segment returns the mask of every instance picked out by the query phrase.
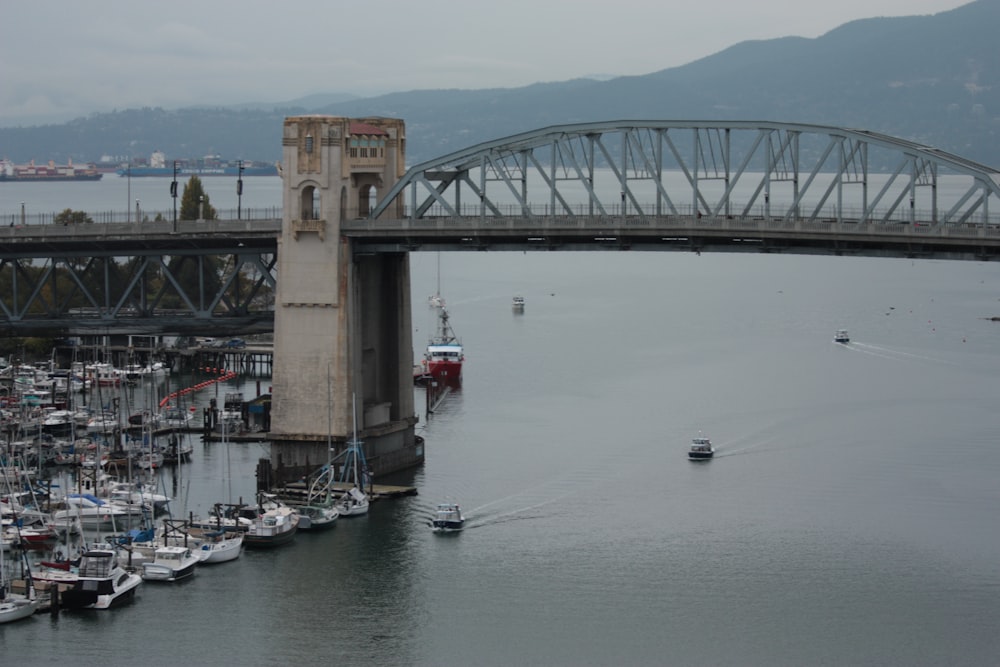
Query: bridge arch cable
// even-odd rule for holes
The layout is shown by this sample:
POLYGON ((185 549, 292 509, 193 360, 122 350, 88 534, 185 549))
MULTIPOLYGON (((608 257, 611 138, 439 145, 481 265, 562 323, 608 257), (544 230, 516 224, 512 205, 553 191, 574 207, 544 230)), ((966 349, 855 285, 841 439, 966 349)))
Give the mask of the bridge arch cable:
POLYGON ((824 221, 890 224, 930 222, 933 227, 988 222, 990 205, 1000 199, 1000 176, 997 169, 916 142, 871 131, 819 125, 760 121, 621 120, 551 126, 485 142, 412 166, 397 183, 384 192, 367 217, 375 221, 401 215, 405 219, 440 218, 509 218, 638 216, 707 216, 809 222, 824 221), (968 189, 953 202, 939 202, 940 178, 946 176, 963 176, 968 189))

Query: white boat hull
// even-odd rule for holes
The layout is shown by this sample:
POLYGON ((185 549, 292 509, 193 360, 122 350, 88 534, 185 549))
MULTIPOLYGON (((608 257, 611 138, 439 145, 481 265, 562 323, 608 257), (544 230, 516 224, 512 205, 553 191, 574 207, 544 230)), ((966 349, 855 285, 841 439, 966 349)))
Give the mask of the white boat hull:
POLYGON ((227 537, 217 542, 207 542, 202 544, 197 551, 197 555, 201 558, 203 563, 210 564, 214 564, 231 561, 239 558, 242 552, 243 537, 241 534, 227 537))
POLYGON ((0 624, 16 621, 33 615, 38 609, 40 602, 36 599, 32 600, 18 596, 14 597, 9 596, 4 601, 0 602, 0 624))

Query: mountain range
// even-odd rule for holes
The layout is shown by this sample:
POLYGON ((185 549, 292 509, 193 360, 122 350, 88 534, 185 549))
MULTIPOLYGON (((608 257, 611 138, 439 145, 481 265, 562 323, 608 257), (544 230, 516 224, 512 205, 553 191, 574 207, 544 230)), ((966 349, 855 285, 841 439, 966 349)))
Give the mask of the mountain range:
POLYGON ((456 90, 416 90, 358 99, 330 92, 275 105, 256 103, 236 107, 144 108, 94 114, 59 125, 0 128, 0 155, 14 161, 97 162, 102 156, 145 157, 158 149, 171 159, 217 154, 230 159, 280 160, 282 123, 285 116, 312 113, 359 117, 402 117, 407 123, 407 160, 413 164, 482 142, 547 126, 567 123, 630 119, 759 120, 818 124, 869 130, 923 143, 1000 169, 1000 49, 996 45, 1000 0, 977 0, 953 10, 925 16, 864 19, 847 23, 817 38, 790 37, 742 43, 690 63, 640 76, 574 80, 504 89, 456 90))

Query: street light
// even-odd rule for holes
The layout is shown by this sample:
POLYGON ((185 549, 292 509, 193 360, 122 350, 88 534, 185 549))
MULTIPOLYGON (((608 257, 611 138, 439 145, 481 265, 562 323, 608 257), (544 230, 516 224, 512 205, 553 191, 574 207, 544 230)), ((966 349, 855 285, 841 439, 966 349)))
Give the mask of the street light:
POLYGON ((237 184, 238 206, 238 220, 242 219, 241 218, 241 199, 243 188, 243 182, 242 178, 244 167, 243 160, 239 160, 238 165, 238 179, 237 184))
POLYGON ((204 195, 199 196, 199 203, 198 220, 203 222, 204 218, 204 195))
POLYGON ((173 178, 170 189, 171 196, 173 199, 173 232, 177 232, 177 177, 178 165, 176 159, 173 162, 173 178))
POLYGON ((139 223, 141 222, 140 207, 140 199, 137 198, 135 201, 136 203, 136 222, 139 223))
POLYGON ((25 224, 25 202, 21 201, 21 226, 23 227, 25 224))

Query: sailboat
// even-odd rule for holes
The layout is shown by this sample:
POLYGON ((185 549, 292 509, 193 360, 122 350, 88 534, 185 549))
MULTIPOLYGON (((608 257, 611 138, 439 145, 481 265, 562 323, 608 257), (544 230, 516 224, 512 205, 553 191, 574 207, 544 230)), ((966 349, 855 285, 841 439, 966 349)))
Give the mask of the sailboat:
POLYGON ((345 459, 344 468, 345 478, 349 473, 354 484, 337 500, 337 509, 341 516, 355 516, 366 514, 369 508, 369 499, 363 488, 363 469, 365 465, 362 444, 357 435, 356 396, 352 401, 353 423, 353 436, 345 452, 345 459))
POLYGON ((327 377, 328 427, 327 439, 328 461, 325 467, 321 469, 316 479, 310 487, 309 494, 305 503, 297 508, 300 515, 299 528, 303 530, 321 530, 335 526, 340 514, 332 494, 332 450, 332 382, 330 372, 328 367, 327 377))
MULTIPOLYGON (((228 526, 223 524, 224 511, 220 504, 216 504, 214 513, 216 524, 207 528, 202 526, 189 528, 191 535, 200 542, 195 554, 206 564, 214 564, 233 561, 241 555, 243 546, 244 532, 237 524, 228 526)), ((229 444, 227 438, 227 432, 224 428, 222 435, 222 442, 226 452, 228 495, 232 499, 230 455, 229 444)))
MULTIPOLYGON (((6 571, 4 560, 3 549, 0 549, 0 624, 16 621, 33 615, 41 603, 35 595, 30 575, 26 580, 26 594, 14 594, 10 588, 10 579, 6 571)), ((22 559, 24 557, 22 549, 22 559)))

